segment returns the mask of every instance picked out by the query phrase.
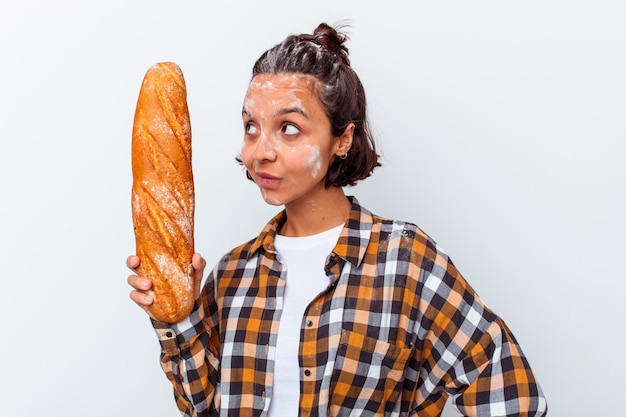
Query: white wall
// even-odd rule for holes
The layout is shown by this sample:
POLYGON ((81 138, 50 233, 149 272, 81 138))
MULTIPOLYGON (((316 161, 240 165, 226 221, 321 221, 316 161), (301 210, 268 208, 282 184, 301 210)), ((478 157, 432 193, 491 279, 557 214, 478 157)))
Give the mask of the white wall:
POLYGON ((145 70, 156 61, 173 60, 185 70, 192 121, 197 195, 196 246, 212 264, 223 252, 255 234, 276 209, 265 205, 234 160, 241 138, 240 108, 251 66, 259 54, 289 34, 313 30, 317 23, 351 19, 351 58, 368 91, 373 126, 384 155, 384 167, 351 192, 376 213, 417 222, 449 252, 453 260, 487 303, 506 320, 521 343, 547 395, 552 416, 624 416, 620 382, 626 370, 623 358, 624 276, 626 105, 626 4, 619 0, 386 2, 332 0, 307 3, 274 0, 233 2, 226 6, 203 1, 125 1, 93 2, 63 0, 0 3, 0 207, 1 341, 0 416, 177 416, 169 387, 158 365, 159 348, 146 317, 128 298, 126 256, 135 251, 130 212, 130 137, 137 94, 145 70))

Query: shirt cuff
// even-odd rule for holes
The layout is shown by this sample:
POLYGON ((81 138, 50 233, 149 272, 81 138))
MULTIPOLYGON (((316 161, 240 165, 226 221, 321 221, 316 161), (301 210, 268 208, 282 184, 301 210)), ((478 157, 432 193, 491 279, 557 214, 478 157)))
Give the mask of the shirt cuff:
POLYGON ((176 334, 182 334, 186 331, 194 327, 194 325, 192 322, 191 315, 190 315, 179 322, 171 326, 173 330, 174 330, 176 334))
POLYGON ((168 351, 178 351, 180 345, 190 341, 195 337, 204 331, 204 309, 196 302, 189 316, 177 323, 171 324, 158 321, 151 319, 152 324, 163 350, 168 351))

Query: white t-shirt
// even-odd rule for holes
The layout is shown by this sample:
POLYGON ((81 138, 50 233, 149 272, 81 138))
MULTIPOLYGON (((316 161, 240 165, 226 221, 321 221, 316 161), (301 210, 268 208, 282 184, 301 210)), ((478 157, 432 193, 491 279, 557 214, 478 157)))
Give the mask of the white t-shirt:
POLYGON ((329 285, 329 278, 325 275, 324 267, 326 259, 336 244, 343 226, 342 225, 315 235, 303 237, 289 237, 277 235, 274 243, 280 258, 287 271, 287 277, 282 314, 280 320, 276 351, 273 392, 268 417, 294 416, 298 415, 300 388, 300 369, 298 359, 298 352, 302 322, 305 311, 311 301, 329 285))

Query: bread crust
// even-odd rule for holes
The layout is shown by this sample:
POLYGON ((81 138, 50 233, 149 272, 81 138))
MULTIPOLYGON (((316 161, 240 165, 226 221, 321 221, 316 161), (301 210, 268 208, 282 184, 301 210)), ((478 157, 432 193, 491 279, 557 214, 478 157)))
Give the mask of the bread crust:
POLYGON ((144 77, 137 102, 132 135, 132 169, 133 179, 131 203, 137 254, 141 261, 137 274, 151 280, 154 302, 148 310, 156 320, 169 323, 176 323, 188 316, 192 309, 194 301, 192 258, 194 251, 194 221, 195 199, 191 157, 191 128, 187 102, 187 92, 182 70, 173 62, 160 62, 149 68, 144 77))

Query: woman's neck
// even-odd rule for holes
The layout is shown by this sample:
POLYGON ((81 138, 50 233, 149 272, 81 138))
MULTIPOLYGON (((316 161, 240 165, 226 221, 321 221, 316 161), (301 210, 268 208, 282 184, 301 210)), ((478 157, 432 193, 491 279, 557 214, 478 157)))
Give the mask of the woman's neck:
POLYGON ((293 237, 307 236, 323 232, 337 226, 344 224, 348 218, 351 208, 351 204, 343 192, 342 188, 336 187, 330 187, 324 194, 309 198, 304 197, 295 202, 290 203, 285 205, 287 217, 285 222, 279 231, 281 235, 293 237))

